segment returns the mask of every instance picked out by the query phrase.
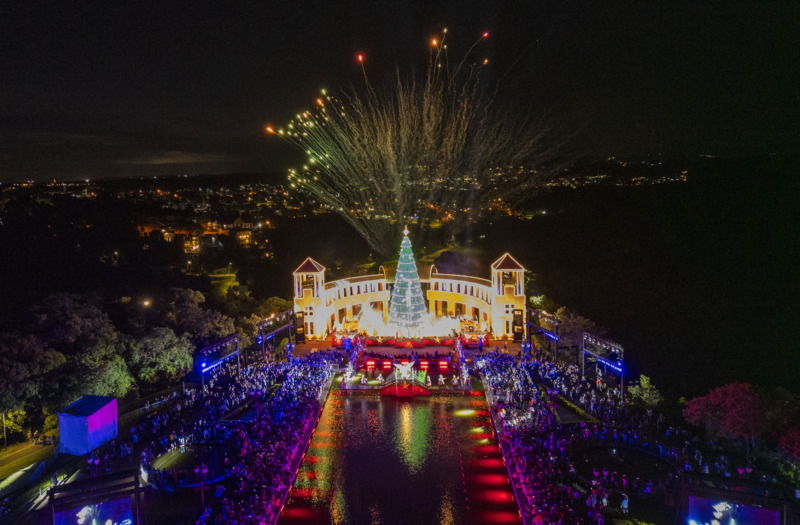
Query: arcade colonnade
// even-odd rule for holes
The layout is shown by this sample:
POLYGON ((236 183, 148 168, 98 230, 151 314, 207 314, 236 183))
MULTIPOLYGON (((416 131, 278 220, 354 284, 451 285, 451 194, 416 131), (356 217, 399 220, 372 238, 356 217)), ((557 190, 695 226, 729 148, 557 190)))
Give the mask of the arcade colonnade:
MULTIPOLYGON (((435 266, 431 266, 426 280, 422 274, 420 280, 432 320, 448 317, 472 320, 483 329, 491 331, 495 339, 511 339, 522 323, 521 314, 525 307, 524 268, 507 253, 492 263, 490 278, 439 273, 435 266), (515 310, 518 317, 515 324, 515 310)), ((392 282, 387 268, 381 267, 378 274, 349 277, 328 282, 325 278, 326 268, 309 256, 293 273, 294 287, 294 312, 302 319, 305 338, 312 340, 322 340, 335 330, 340 330, 352 324, 368 309, 378 312, 385 322, 388 316, 392 282)))

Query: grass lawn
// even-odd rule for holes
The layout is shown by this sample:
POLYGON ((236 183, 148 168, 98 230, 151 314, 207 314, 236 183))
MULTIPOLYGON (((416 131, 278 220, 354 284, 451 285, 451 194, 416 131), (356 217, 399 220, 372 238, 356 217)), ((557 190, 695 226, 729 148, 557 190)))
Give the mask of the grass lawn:
POLYGON ((208 276, 211 282, 212 293, 219 297, 225 297, 229 288, 237 282, 235 273, 221 273, 217 274, 209 274, 208 276))
POLYGON ((6 464, 2 465, 0 468, 0 480, 7 478, 8 476, 21 469, 50 457, 53 453, 54 446, 37 446, 32 453, 6 464))

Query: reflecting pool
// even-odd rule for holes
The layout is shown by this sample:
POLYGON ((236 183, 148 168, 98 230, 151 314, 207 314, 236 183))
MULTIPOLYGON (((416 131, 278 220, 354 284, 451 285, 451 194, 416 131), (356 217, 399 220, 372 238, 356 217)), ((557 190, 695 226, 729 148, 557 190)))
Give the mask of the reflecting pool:
POLYGON ((482 394, 473 396, 436 396, 401 399, 374 394, 347 396, 332 392, 328 400, 279 522, 283 524, 438 524, 447 525, 489 523, 504 524, 521 523, 499 447, 493 433, 487 404, 482 394))

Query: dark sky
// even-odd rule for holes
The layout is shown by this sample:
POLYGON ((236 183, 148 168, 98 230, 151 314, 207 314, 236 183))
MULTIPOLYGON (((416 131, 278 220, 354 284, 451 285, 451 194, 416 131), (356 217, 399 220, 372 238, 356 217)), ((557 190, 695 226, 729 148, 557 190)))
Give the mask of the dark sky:
POLYGON ((800 100, 798 37, 800 2, 667 1, 499 2, 323 1, 273 0, 260 2, 5 2, 0 9, 0 181, 238 172, 285 172, 298 158, 288 146, 262 133, 265 123, 283 124, 297 111, 311 105, 320 88, 342 89, 362 78, 353 56, 363 51, 370 79, 377 81, 391 74, 395 64, 406 70, 424 68, 430 36, 447 26, 450 57, 460 57, 485 29, 491 36, 477 52, 490 58, 493 73, 509 95, 536 101, 536 107, 570 139, 570 150, 582 155, 655 156, 731 155, 794 152, 798 147, 800 100))

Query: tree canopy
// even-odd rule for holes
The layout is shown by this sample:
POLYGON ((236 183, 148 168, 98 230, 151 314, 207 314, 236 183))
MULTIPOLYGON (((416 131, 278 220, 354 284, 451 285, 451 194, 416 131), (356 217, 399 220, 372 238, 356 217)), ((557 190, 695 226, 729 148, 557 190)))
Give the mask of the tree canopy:
POLYGON ((734 382, 711 390, 706 396, 700 396, 689 400, 684 411, 684 417, 689 423, 699 426, 703 426, 713 437, 736 438, 742 438, 754 446, 756 438, 765 433, 766 429, 766 419, 765 404, 751 384, 734 382))

